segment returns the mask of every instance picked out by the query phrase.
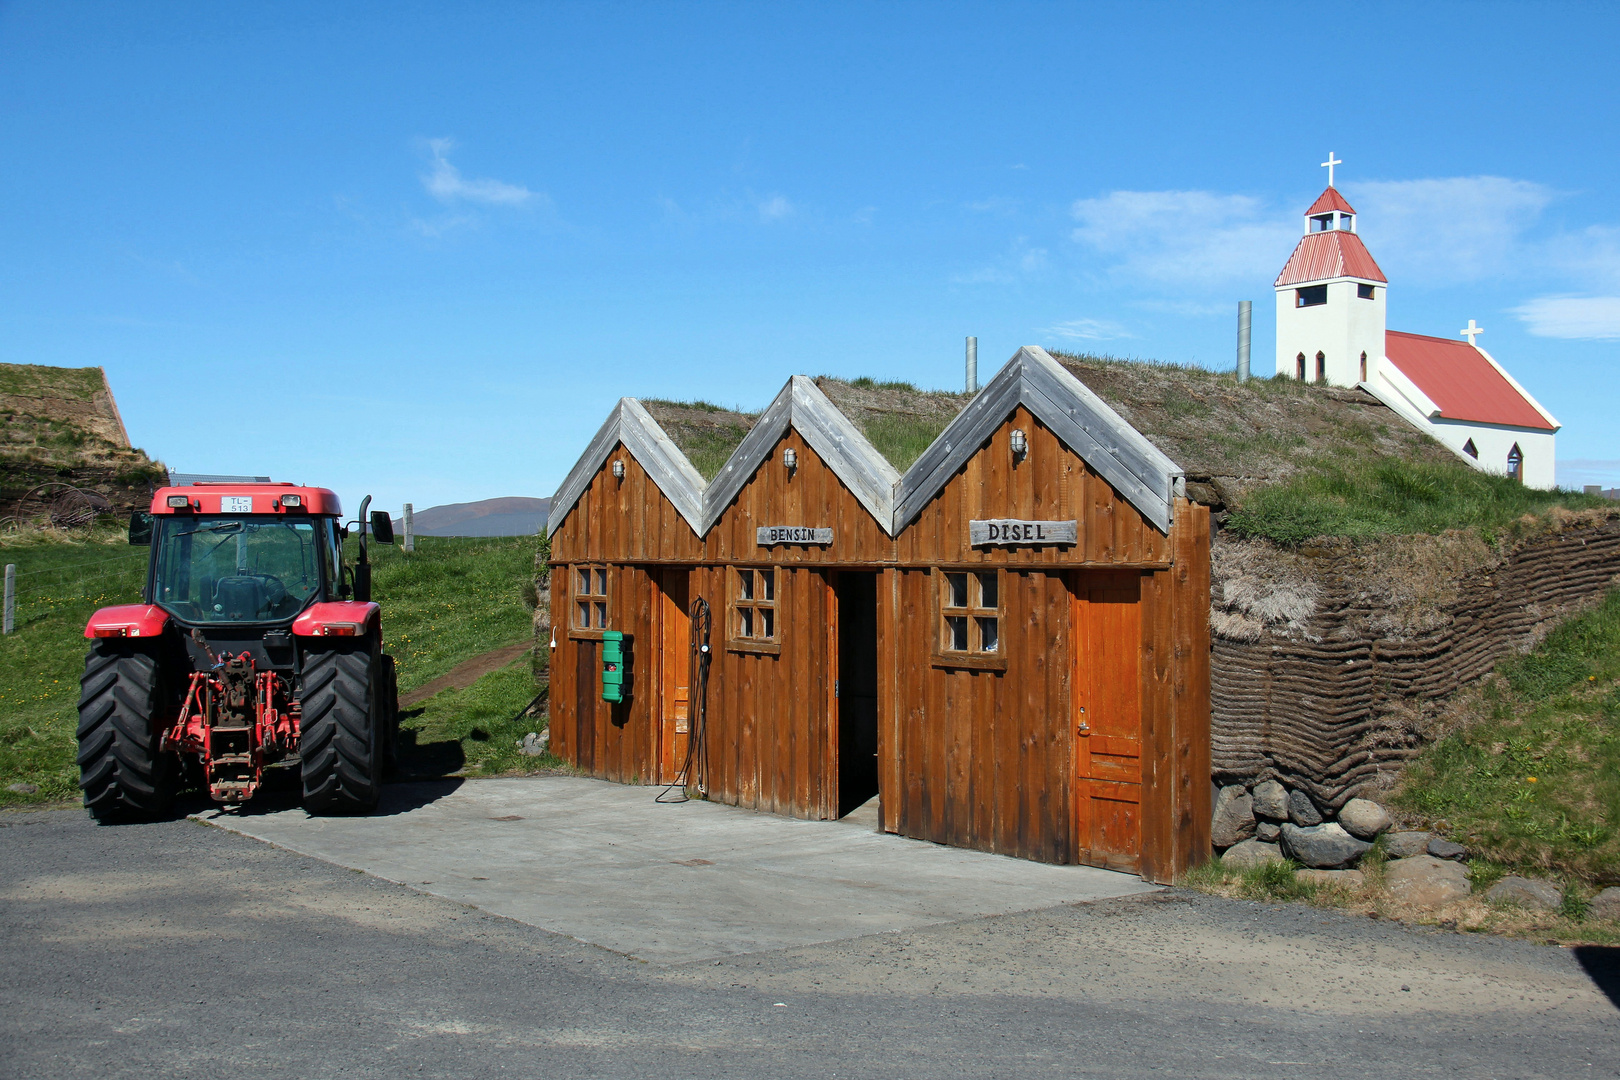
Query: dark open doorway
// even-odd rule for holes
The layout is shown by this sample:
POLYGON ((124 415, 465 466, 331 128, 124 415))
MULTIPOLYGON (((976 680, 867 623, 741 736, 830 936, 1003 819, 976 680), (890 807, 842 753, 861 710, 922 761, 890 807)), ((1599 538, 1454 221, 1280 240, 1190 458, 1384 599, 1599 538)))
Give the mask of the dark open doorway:
POLYGON ((839 747, 839 817, 845 816, 879 793, 877 754, 877 575, 873 572, 843 572, 833 576, 838 608, 838 684, 837 688, 839 747))

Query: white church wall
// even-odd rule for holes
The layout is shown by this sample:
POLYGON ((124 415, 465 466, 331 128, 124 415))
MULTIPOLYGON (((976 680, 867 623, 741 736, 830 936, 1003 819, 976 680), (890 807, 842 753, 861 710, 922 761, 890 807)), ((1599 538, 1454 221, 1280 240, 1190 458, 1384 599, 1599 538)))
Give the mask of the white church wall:
POLYGON ((1357 294, 1359 282, 1351 278, 1326 282, 1327 292, 1327 303, 1303 308, 1297 306, 1296 291, 1300 286, 1288 286, 1276 289, 1277 315, 1276 373, 1292 378, 1297 377, 1297 358, 1302 353, 1306 358, 1306 381, 1315 381, 1317 352, 1324 355, 1326 381, 1333 386, 1352 387, 1361 381, 1360 360, 1363 351, 1368 356, 1369 376, 1383 356, 1386 309, 1386 286, 1375 284, 1373 299, 1361 299, 1357 294))
POLYGON ((1522 455, 1521 478, 1526 487, 1549 490, 1555 487, 1555 435, 1551 432, 1439 419, 1428 423, 1428 428, 1438 440, 1482 471, 1498 475, 1507 475, 1509 450, 1517 444, 1522 455), (1479 454, 1477 460, 1471 460, 1462 448, 1471 438, 1479 454))

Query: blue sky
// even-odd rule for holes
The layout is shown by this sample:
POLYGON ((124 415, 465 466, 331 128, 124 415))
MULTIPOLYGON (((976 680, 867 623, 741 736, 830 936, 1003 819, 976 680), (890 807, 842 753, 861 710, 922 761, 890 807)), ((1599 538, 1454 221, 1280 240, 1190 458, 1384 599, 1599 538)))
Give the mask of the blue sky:
POLYGON ((0 4, 0 138, 10 151, 0 177, 0 361, 106 367, 134 441, 178 470, 258 473, 377 495, 379 507, 551 493, 619 395, 695 398, 760 407, 792 373, 866 375, 959 387, 964 335, 977 334, 985 378, 1023 343, 1224 367, 1233 363, 1236 301, 1256 301, 1256 367, 1273 355, 1271 282, 1291 250, 1331 149, 1364 238, 1390 278, 1390 327, 1448 337, 1474 317, 1487 347, 1560 419, 1560 481, 1620 484, 1614 360, 1620 348, 1619 8, 1595 5, 1095 6, 1000 4, 442 5, 0 4))

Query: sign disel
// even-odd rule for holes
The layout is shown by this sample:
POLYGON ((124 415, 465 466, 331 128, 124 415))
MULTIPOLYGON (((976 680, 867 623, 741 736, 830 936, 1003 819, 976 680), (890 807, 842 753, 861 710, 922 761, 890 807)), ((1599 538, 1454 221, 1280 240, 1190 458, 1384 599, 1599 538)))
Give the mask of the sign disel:
POLYGON ((828 528, 785 526, 757 526, 757 544, 764 546, 787 544, 831 545, 834 538, 834 529, 828 528))
POLYGON ((1050 521, 1007 519, 970 520, 969 528, 970 546, 994 545, 1000 546, 1066 544, 1075 544, 1078 540, 1078 520, 1050 521))

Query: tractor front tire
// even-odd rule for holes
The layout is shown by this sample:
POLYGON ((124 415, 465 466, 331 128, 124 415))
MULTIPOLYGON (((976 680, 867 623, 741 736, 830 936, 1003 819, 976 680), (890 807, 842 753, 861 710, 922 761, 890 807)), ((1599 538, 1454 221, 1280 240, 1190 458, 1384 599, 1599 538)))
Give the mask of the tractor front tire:
POLYGON ((121 639, 97 639, 89 651, 81 684, 77 738, 84 804, 94 818, 106 823, 155 817, 167 811, 172 803, 179 771, 178 755, 160 749, 163 726, 161 685, 162 673, 158 658, 144 646, 121 639))
POLYGON ((366 813, 378 805, 388 747, 384 720, 385 696, 379 653, 363 638, 350 644, 310 650, 304 657, 300 753, 304 807, 314 814, 366 813))

